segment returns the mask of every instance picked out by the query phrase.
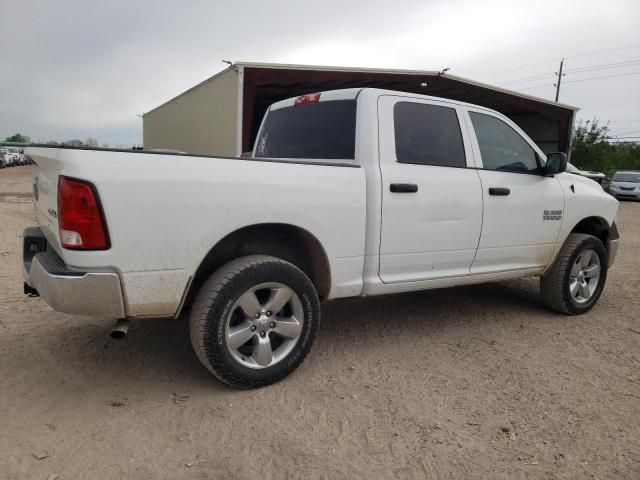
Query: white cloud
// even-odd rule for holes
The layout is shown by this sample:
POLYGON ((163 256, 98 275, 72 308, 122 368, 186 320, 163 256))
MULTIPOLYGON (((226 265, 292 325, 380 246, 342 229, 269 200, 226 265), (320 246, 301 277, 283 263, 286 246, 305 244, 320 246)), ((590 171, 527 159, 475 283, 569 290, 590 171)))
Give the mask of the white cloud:
MULTIPOLYGON (((15 22, 4 22, 0 34, 0 138, 19 131, 41 140, 93 136, 111 143, 133 143, 140 139, 140 119, 136 116, 196 84, 224 67, 220 59, 433 70, 451 66, 452 73, 518 89, 539 85, 525 93, 553 98, 553 71, 558 70, 555 60, 565 55, 567 69, 640 58, 640 47, 584 56, 574 55, 638 44, 636 19, 640 18, 640 4, 633 0, 608 1, 606 6, 593 0, 520 2, 498 1, 360 1, 348 2, 333 0, 303 4, 291 1, 253 2, 249 1, 133 2, 123 0, 107 2, 2 0, 0 18, 20 18, 15 22), (529 64, 540 64, 504 73, 495 73, 529 64), (547 73, 546 77, 530 80, 521 79, 547 73)), ((640 121, 640 75, 571 83, 586 77, 640 71, 640 64, 583 73, 567 73, 560 101, 582 107, 581 116, 640 121)))

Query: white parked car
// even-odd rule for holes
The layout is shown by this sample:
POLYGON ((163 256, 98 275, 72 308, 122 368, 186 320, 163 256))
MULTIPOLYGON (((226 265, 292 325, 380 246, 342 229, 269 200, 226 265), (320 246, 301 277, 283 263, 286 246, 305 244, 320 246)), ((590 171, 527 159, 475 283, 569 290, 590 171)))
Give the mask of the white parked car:
POLYGON ((209 157, 143 152, 29 147, 26 152, 34 161, 34 199, 38 226, 25 230, 23 260, 26 293, 38 294, 59 312, 119 318, 114 335, 125 335, 129 319, 148 317, 176 317, 189 306, 191 341, 202 364, 219 379, 241 389, 271 384, 292 372, 307 355, 320 327, 321 300, 422 290, 539 275, 543 303, 567 316, 587 312, 598 302, 617 252, 618 234, 615 222, 618 202, 590 180, 565 173, 566 154, 545 154, 511 120, 489 109, 445 99, 374 89, 350 89, 312 94, 279 102, 269 107, 254 144, 254 157, 209 157))
POLYGON ((23 156, 18 148, 14 147, 1 147, 0 150, 3 154, 5 166, 14 166, 21 165, 23 160, 23 156))
POLYGON ((593 180, 600 184, 603 182, 606 177, 604 173, 592 171, 588 171, 580 169, 568 162, 566 171, 576 175, 580 175, 593 180))
POLYGON ((0 159, 2 163, 2 168, 6 167, 13 166, 15 161, 16 161, 16 158, 13 152, 10 152, 8 147, 0 147, 0 159))

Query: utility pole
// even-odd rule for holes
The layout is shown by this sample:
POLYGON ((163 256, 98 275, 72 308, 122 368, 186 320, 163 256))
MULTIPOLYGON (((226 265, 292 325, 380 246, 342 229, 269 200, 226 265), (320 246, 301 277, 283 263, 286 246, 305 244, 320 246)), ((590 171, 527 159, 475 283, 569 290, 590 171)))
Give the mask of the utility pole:
POLYGON ((555 72, 558 77, 557 82, 555 85, 556 87, 556 91, 555 100, 556 104, 558 102, 561 83, 561 81, 563 74, 563 66, 564 58, 562 58, 560 63, 559 72, 555 72))

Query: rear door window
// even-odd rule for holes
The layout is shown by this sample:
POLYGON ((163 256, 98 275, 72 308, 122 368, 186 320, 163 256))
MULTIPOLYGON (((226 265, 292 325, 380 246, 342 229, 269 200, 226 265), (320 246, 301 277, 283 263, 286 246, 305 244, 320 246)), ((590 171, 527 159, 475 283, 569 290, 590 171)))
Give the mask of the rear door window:
POLYGON ((261 158, 287 158, 353 160, 355 156, 356 100, 334 100, 296 105, 277 109, 269 112, 265 120, 256 143, 255 156, 261 158))
POLYGON ((398 162, 416 164, 451 167, 466 167, 466 161, 463 141, 458 118, 454 108, 435 105, 410 102, 398 102, 394 108, 394 124, 396 157, 398 162))

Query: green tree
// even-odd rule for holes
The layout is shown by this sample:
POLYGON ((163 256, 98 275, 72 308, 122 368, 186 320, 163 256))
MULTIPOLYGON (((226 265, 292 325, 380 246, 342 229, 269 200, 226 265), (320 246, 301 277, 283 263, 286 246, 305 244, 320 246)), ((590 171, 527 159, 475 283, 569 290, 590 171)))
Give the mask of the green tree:
POLYGON ((29 143, 31 142, 30 137, 19 133, 17 133, 13 135, 6 138, 5 141, 10 142, 25 143, 29 143))
POLYGON ((608 124, 603 124, 595 117, 592 121, 580 121, 574 131, 572 143, 571 162, 578 167, 585 170, 593 170, 603 172, 610 175, 617 170, 626 169, 640 169, 640 145, 636 142, 612 142, 610 137, 608 124))

